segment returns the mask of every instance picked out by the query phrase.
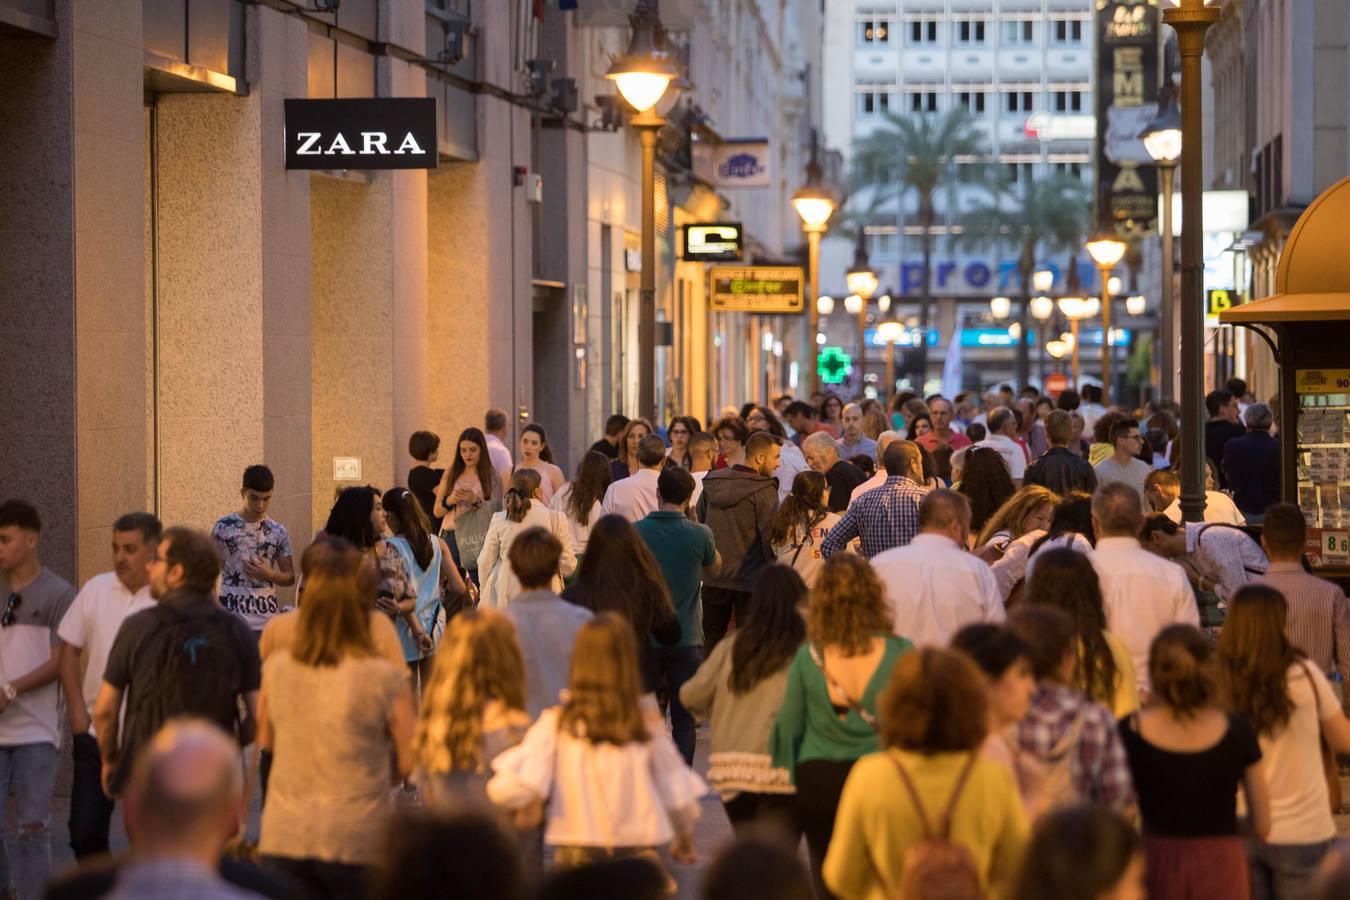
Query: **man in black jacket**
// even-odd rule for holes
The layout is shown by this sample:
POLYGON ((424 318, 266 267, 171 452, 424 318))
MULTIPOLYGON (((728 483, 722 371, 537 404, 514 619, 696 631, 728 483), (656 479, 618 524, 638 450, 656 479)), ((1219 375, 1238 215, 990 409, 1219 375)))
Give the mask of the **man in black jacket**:
POLYGON ((1091 494, 1096 489, 1097 479, 1093 467, 1085 458, 1076 455, 1066 448, 1072 436, 1072 419, 1070 413, 1062 409, 1055 409, 1045 419, 1045 429, 1050 448, 1026 469, 1023 479, 1023 485, 1041 485, 1061 496, 1066 496, 1072 491, 1083 491, 1091 494))
POLYGON ((1273 422, 1273 412, 1267 404, 1257 403, 1249 406, 1245 414, 1247 430, 1244 435, 1230 439, 1225 443, 1221 470, 1232 489, 1234 502, 1249 524, 1260 524, 1266 508, 1280 500, 1280 442, 1269 433, 1273 422))
POLYGON ((710 472, 704 479, 698 508, 699 519, 712 530, 722 564, 718 573, 704 579, 703 595, 705 656, 711 653, 717 642, 726 634, 733 609, 739 624, 744 624, 755 577, 773 557, 767 536, 778 502, 778 483, 773 474, 780 464, 781 449, 778 438, 767 432, 752 433, 745 445, 745 462, 710 472))

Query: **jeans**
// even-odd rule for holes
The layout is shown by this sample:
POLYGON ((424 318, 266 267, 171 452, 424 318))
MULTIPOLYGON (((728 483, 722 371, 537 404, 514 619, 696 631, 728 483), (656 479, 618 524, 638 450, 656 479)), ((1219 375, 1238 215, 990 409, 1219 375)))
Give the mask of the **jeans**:
POLYGON ((807 842, 811 869, 818 897, 822 900, 833 897, 824 884, 821 874, 823 863, 828 850, 835 824, 837 809, 845 782, 856 760, 839 760, 813 759, 798 762, 795 771, 797 817, 807 842))
POLYGON ((296 896, 302 900, 366 900, 370 886, 371 870, 366 866, 318 860, 265 855, 261 859, 265 865, 281 875, 301 890, 296 896))
POLYGON ((17 841, 18 855, 17 864, 12 867, 5 846, 0 842, 0 889, 17 891, 18 900, 38 900, 44 893, 50 868, 51 854, 48 822, 57 769, 57 747, 47 743, 0 746, 0 829, 8 818, 8 797, 11 786, 14 792, 17 808, 16 820, 19 832, 17 841))
POLYGON ((695 749, 697 728, 692 715, 680 703, 679 692, 682 685, 694 675, 702 659, 702 648, 696 645, 653 649, 659 680, 659 686, 664 692, 669 701, 672 737, 686 763, 692 766, 695 749))
POLYGON ((1310 900, 1314 897, 1313 882, 1316 871, 1333 844, 1329 841, 1304 845, 1273 844, 1251 841, 1247 842, 1247 852, 1251 882, 1251 900, 1310 900))
POLYGON ((71 849, 77 859, 108 852, 110 824, 115 802, 105 795, 101 782, 101 757, 96 738, 88 733, 73 735, 73 776, 69 825, 71 849))
POLYGON ((718 642, 725 636, 728 631, 733 609, 738 626, 745 624, 751 593, 732 589, 704 586, 702 593, 704 637, 704 652, 709 655, 718 642))

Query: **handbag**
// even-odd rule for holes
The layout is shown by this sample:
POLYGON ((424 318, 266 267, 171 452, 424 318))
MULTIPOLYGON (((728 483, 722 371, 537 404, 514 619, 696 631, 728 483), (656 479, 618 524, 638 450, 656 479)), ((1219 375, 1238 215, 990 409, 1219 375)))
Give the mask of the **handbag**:
POLYGON ((456 516, 454 532, 462 564, 467 568, 476 568, 476 562, 484 544, 494 511, 494 503, 485 501, 456 516))
POLYGON ((1319 733, 1319 746, 1322 762, 1323 773, 1327 786, 1330 809, 1333 815, 1339 815, 1342 807, 1342 793, 1336 756, 1326 739, 1321 727, 1321 711, 1320 698, 1316 683, 1305 661, 1299 661, 1308 681, 1314 697, 1319 733))

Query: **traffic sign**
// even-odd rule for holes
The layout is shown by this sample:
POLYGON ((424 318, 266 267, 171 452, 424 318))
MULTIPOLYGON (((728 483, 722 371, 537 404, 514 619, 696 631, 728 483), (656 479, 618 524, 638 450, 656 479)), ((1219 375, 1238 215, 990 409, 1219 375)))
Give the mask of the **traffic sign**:
POLYGON ((1045 392, 1053 397, 1057 397, 1062 392, 1069 387, 1069 381, 1068 376, 1060 372, 1055 372, 1047 375, 1044 380, 1044 388, 1045 392))

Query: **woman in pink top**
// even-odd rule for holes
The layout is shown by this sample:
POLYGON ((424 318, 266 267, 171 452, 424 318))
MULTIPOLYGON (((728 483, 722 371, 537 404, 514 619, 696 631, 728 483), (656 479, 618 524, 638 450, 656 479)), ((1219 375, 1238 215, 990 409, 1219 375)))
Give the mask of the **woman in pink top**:
POLYGON ((562 488, 567 481, 561 469, 554 462, 545 431, 540 425, 531 423, 523 428, 519 444, 520 458, 515 470, 532 469, 539 473, 541 481, 541 498, 546 505, 551 500, 554 493, 562 488))

